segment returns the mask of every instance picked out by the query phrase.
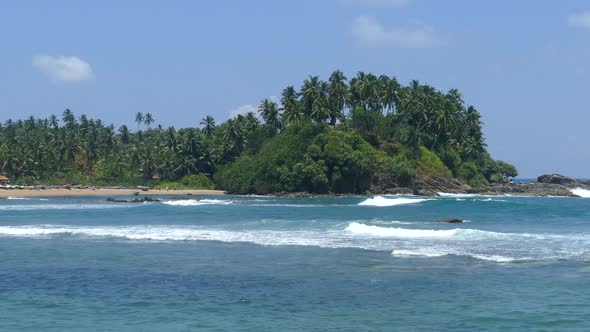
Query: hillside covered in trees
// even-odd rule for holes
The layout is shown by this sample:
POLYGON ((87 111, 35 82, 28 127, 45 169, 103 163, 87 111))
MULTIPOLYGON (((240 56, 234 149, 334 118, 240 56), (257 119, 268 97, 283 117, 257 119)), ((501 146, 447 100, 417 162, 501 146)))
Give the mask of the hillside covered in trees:
POLYGON ((445 93, 415 81, 404 87, 394 78, 360 72, 349 81, 341 71, 334 71, 326 82, 315 75, 305 80, 299 89, 289 86, 284 89, 279 102, 267 99, 260 103, 257 113, 242 114, 219 124, 209 115, 194 124, 199 127, 178 129, 153 126, 156 119, 149 113, 136 113, 136 127, 106 125, 102 120, 79 116, 66 109, 60 117, 53 115, 46 119, 6 120, 0 127, 0 173, 8 176, 17 184, 148 185, 152 187, 173 188, 220 188, 232 193, 308 192, 313 193, 363 193, 397 187, 412 187, 418 177, 456 178, 470 186, 481 187, 493 182, 504 182, 518 174, 512 165, 492 159, 486 150, 480 113, 472 106, 465 105, 460 92, 454 89, 445 93))

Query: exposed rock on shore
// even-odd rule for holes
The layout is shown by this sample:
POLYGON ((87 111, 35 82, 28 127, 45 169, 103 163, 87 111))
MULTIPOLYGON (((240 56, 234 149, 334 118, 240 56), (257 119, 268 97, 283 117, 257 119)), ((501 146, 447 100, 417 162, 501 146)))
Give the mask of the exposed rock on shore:
POLYGON ((419 176, 416 180, 414 188, 396 188, 386 189, 381 192, 372 192, 372 194, 411 194, 426 196, 439 196, 440 192, 459 194, 501 195, 524 196, 550 196, 579 197, 570 190, 575 188, 590 189, 590 182, 573 179, 559 174, 550 174, 537 177, 538 182, 524 183, 495 183, 483 188, 476 188, 466 185, 454 178, 448 178, 428 176, 419 176))
POLYGON ((414 194, 418 195, 427 196, 439 196, 438 192, 451 193, 465 193, 472 188, 462 183, 458 180, 454 178, 448 178, 428 176, 420 176, 416 179, 414 191, 414 194))
POLYGON ((483 188, 473 188, 467 191, 469 193, 488 195, 502 195, 525 196, 554 196, 577 197, 577 196, 573 194, 569 188, 563 185, 548 183, 540 183, 506 183, 492 184, 491 186, 483 188))
POLYGON ((558 174, 550 174, 546 175, 542 175, 537 178, 538 183, 544 183, 557 184, 571 188, 585 187, 589 187, 590 183, 587 181, 576 180, 566 176, 558 174))
POLYGON ((137 199, 127 200, 123 199, 107 198, 106 201, 116 203, 135 203, 154 202, 160 202, 160 200, 156 198, 152 198, 147 196, 139 199, 135 198, 137 199))

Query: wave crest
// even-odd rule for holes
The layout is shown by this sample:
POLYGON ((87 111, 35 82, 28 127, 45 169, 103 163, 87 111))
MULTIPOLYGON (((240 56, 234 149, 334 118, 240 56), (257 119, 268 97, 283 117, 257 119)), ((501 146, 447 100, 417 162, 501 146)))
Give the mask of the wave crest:
POLYGON ((371 206, 384 207, 402 205, 412 204, 416 204, 422 202, 427 201, 430 199, 408 198, 388 198, 381 196, 377 196, 375 197, 366 199, 362 202, 358 203, 359 206, 371 206))
POLYGON ((576 188, 570 190, 573 194, 584 198, 590 198, 590 190, 585 189, 581 188, 576 188))
POLYGON ((353 222, 348 225, 345 230, 353 234, 364 235, 368 235, 378 237, 396 237, 413 238, 436 237, 450 237, 455 235, 458 229, 446 230, 428 230, 418 229, 396 228, 382 227, 353 222))
POLYGON ((163 201, 162 204, 173 206, 189 206, 212 205, 229 205, 233 203, 234 202, 226 200, 210 199, 203 199, 199 200, 195 199, 189 199, 187 200, 177 200, 163 201))

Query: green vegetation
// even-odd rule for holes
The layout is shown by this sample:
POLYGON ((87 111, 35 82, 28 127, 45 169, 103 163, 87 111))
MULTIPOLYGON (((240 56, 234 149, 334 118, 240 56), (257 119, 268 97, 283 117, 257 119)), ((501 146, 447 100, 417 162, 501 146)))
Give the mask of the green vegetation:
POLYGON ((317 193, 363 193, 369 190, 412 185, 419 176, 456 177, 473 186, 484 186, 492 182, 504 182, 517 175, 516 169, 508 163, 493 160, 486 151, 479 112, 472 106, 465 105, 459 92, 454 90, 444 93, 415 81, 404 87, 394 78, 361 73, 349 80, 339 71, 335 71, 326 82, 314 75, 305 80, 299 90, 292 86, 283 89, 280 104, 268 99, 262 101, 257 113, 239 115, 218 125, 210 115, 197 122, 201 128, 173 128, 151 127, 155 122, 153 114, 137 112, 135 116, 137 130, 133 132, 126 126, 115 127, 82 115, 77 119, 70 110, 64 110, 60 122, 55 114, 46 119, 7 120, 0 127, 0 174, 7 174, 18 184, 148 185, 161 188, 221 188, 234 193, 262 193, 303 191, 317 193))

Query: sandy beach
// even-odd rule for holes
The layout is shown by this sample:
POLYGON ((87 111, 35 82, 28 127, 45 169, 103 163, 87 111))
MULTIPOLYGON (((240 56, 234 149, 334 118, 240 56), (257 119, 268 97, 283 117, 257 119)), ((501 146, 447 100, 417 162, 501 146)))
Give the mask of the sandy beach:
POLYGON ((135 193, 139 193, 139 195, 189 195, 221 195, 225 194, 224 191, 218 190, 155 190, 143 191, 136 189, 102 189, 98 188, 96 189, 24 189, 0 190, 0 198, 13 197, 37 197, 60 196, 117 196, 132 195, 135 193))

